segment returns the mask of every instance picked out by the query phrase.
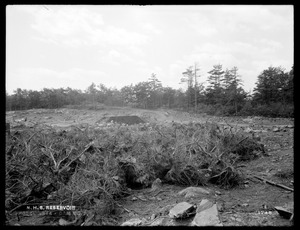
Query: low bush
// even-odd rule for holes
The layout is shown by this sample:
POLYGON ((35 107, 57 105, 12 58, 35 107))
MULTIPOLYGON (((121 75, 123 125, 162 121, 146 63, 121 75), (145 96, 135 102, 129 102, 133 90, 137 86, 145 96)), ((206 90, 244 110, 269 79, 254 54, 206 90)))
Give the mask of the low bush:
POLYGON ((275 103, 270 103, 269 105, 265 104, 250 105, 249 103, 246 103, 239 113, 239 115, 248 116, 255 116, 274 117, 284 117, 288 118, 290 117, 294 117, 294 105, 290 104, 286 104, 279 102, 275 103))

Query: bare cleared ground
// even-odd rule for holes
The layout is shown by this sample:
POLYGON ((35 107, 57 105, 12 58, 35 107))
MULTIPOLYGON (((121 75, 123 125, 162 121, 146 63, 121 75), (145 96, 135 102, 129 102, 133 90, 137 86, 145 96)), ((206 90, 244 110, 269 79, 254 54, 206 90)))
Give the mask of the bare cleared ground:
MULTIPOLYGON (((120 224, 131 218, 145 218, 150 224, 152 215, 155 214, 156 218, 164 218, 163 225, 177 225, 166 217, 168 210, 177 203, 184 201, 197 204, 204 198, 217 202, 219 210, 220 218, 224 226, 240 226, 244 225, 251 226, 291 226, 293 223, 280 217, 274 209, 274 206, 283 206, 293 211, 294 193, 263 182, 257 179, 253 178, 253 175, 293 188, 294 156, 293 146, 294 138, 294 119, 282 119, 254 117, 249 118, 233 117, 217 117, 200 114, 195 115, 183 112, 168 110, 147 110, 127 108, 107 108, 99 111, 87 110, 63 109, 49 110, 43 109, 9 112, 6 113, 6 122, 10 122, 12 127, 17 129, 21 125, 31 126, 38 123, 50 125, 59 129, 66 129, 71 126, 94 125, 100 126, 107 121, 113 116, 137 116, 147 123, 165 124, 175 122, 185 123, 194 122, 204 123, 205 122, 215 122, 220 124, 234 127, 238 129, 242 129, 250 135, 256 135, 266 147, 268 155, 246 163, 242 167, 244 173, 248 178, 248 183, 238 188, 227 190, 223 190, 217 187, 209 187, 211 194, 199 197, 185 198, 178 195, 178 192, 184 188, 172 185, 163 185, 162 192, 155 196, 149 195, 148 189, 138 190, 132 192, 135 194, 125 198, 120 209, 117 214, 116 224, 120 224)), ((35 223, 29 219, 23 219, 22 224, 39 224, 37 220, 35 223)))

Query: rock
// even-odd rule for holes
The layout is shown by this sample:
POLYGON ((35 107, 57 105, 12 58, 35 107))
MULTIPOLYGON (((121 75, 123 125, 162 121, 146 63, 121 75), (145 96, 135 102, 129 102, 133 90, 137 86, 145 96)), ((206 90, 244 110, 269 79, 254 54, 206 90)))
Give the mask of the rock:
POLYGON ((240 222, 242 221, 241 218, 236 218, 235 221, 240 222))
POLYGON ((248 203, 244 203, 240 205, 243 207, 246 207, 250 205, 248 203))
POLYGON ((169 212, 169 217, 174 218, 185 218, 189 216, 195 209, 196 207, 193 205, 186 202, 181 202, 174 206, 169 212))
POLYGON ((156 216, 155 214, 152 214, 150 218, 150 220, 154 220, 156 216))
POLYGON ((137 226, 142 224, 142 220, 141 220, 137 218, 132 218, 134 219, 131 219, 123 223, 121 226, 137 226))
POLYGON ((145 196, 139 195, 136 197, 143 201, 147 201, 148 200, 143 197, 145 196))
POLYGON ((263 130, 252 130, 253 133, 259 133, 263 132, 263 130))
POLYGON ((294 125, 288 125, 285 127, 290 128, 294 128, 294 125))
POLYGON ((189 187, 183 190, 178 193, 180 195, 185 195, 185 198, 187 198, 200 195, 203 194, 207 194, 211 193, 207 190, 200 187, 189 187))
POLYGON ((244 130, 244 132, 249 133, 253 132, 253 129, 252 129, 248 127, 244 130))
POLYGON ((221 192, 216 190, 215 193, 217 195, 221 195, 221 192))
POLYGON ((249 118, 245 118, 247 119, 242 119, 244 122, 249 123, 253 123, 253 119, 249 118))
POLYGON ((279 132, 281 130, 277 127, 275 127, 275 129, 274 127, 272 131, 275 132, 279 132))
POLYGON ((213 203, 210 201, 206 199, 202 199, 198 207, 197 208, 196 213, 198 213, 209 208, 213 206, 213 203))
POLYGON ((217 206, 215 203, 213 206, 200 212, 195 215, 193 222, 192 220, 191 226, 223 226, 218 216, 218 213, 217 206))
POLYGON ((293 213, 291 212, 290 212, 282 207, 278 206, 277 206, 273 208, 275 208, 275 209, 279 214, 281 216, 286 219, 290 219, 292 217, 293 213))
POLYGON ((84 153, 83 155, 80 155, 82 156, 78 159, 82 162, 85 163, 86 157, 84 153))
POLYGON ((64 226, 72 225, 73 223, 74 222, 69 222, 61 218, 59 220, 59 225, 64 226))
POLYGON ((116 181, 119 181, 120 179, 120 177, 118 176, 113 176, 112 179, 116 181))

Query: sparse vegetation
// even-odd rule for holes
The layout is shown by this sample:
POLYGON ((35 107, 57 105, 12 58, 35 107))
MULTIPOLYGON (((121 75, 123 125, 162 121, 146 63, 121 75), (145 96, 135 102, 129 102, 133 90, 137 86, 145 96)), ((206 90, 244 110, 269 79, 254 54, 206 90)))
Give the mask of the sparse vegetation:
POLYGON ((186 125, 175 123, 171 126, 165 126, 145 123, 128 126, 124 124, 110 123, 100 129, 96 127, 87 126, 83 128, 73 127, 72 129, 59 131, 49 126, 42 126, 38 125, 32 129, 25 127, 21 130, 12 132, 6 146, 6 211, 13 212, 21 205, 33 203, 47 205, 48 203, 71 204, 81 207, 95 208, 104 215, 112 213, 119 198, 129 193, 127 188, 142 188, 149 187, 156 178, 160 178, 164 183, 183 185, 204 185, 211 183, 228 188, 239 185, 243 178, 237 166, 238 160, 249 160, 256 151, 263 151, 260 144, 250 138, 223 128, 214 123, 201 124, 197 123, 191 123, 186 125))

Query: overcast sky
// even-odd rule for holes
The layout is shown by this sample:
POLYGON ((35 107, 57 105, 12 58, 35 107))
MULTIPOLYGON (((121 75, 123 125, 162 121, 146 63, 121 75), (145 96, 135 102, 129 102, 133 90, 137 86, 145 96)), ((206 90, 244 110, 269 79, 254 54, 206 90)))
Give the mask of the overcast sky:
POLYGON ((101 82, 108 87, 115 87, 119 89, 123 86, 145 81, 154 73, 164 86, 176 88, 184 87, 179 82, 185 69, 197 62, 200 69, 200 75, 199 82, 206 82, 208 73, 215 64, 222 64, 224 70, 237 66, 247 92, 254 88, 257 77, 262 71, 270 66, 283 66, 288 72, 293 65, 294 51, 294 10, 292 5, 282 5, 276 6, 261 5, 254 6, 248 5, 209 5, 141 6, 67 5, 12 5, 6 7, 6 91, 11 94, 16 88, 39 90, 46 88, 69 88, 85 90, 93 82, 98 86, 101 82))

